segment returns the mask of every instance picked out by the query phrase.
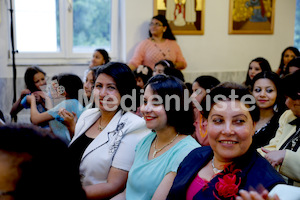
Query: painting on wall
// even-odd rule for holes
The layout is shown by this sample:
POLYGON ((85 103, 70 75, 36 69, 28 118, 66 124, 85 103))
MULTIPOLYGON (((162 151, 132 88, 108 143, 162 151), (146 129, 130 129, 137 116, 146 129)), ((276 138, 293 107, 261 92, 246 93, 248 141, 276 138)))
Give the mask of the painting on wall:
POLYGON ((229 19, 229 34, 273 34, 274 25, 275 5, 275 0, 230 0, 229 19))
POLYGON ((203 35, 204 33, 204 12, 205 0, 154 0, 154 15, 160 14, 165 15, 171 28, 173 33, 177 35, 198 35, 196 34, 203 35))

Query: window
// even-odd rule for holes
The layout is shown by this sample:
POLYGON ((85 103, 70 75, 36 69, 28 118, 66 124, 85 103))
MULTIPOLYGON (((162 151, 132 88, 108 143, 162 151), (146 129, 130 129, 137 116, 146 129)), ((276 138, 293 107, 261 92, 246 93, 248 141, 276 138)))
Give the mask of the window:
POLYGON ((294 46, 298 48, 300 51, 300 0, 296 0, 296 8, 295 23, 294 41, 294 46))
POLYGON ((113 35, 110 33, 117 33, 118 17, 118 0, 42 0, 14 0, 15 20, 15 49, 19 52, 15 58, 21 59, 26 65, 26 58, 29 64, 32 58, 39 59, 40 63, 53 63, 53 58, 64 60, 68 62, 76 63, 85 62, 91 58, 93 51, 97 48, 103 48, 107 50, 112 58, 117 55, 116 48, 118 34, 113 35))

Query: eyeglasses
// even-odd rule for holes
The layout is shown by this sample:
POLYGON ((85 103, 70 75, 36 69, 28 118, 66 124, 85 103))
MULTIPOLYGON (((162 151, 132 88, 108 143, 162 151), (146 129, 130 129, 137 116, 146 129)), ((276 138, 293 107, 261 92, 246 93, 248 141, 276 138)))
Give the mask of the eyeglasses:
POLYGON ((164 25, 157 23, 156 23, 150 23, 149 26, 154 26, 159 27, 164 25))

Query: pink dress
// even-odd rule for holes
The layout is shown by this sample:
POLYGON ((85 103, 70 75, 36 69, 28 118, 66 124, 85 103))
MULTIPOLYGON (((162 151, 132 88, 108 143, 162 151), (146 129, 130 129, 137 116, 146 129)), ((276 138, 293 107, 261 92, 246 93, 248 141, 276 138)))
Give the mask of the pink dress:
POLYGON ((204 187, 207 185, 208 181, 199 177, 199 175, 197 175, 190 185, 187 191, 186 198, 186 200, 192 200, 195 195, 204 187))
POLYGON ((180 48, 176 41, 167 39, 164 42, 160 43, 156 43, 154 42, 150 39, 144 39, 136 48, 134 54, 132 58, 129 62, 129 64, 131 64, 137 67, 140 65, 144 65, 148 66, 153 69, 154 69, 155 62, 156 63, 161 60, 168 59, 166 60, 170 60, 173 62, 182 62, 184 63, 184 67, 185 69, 187 65, 180 48))

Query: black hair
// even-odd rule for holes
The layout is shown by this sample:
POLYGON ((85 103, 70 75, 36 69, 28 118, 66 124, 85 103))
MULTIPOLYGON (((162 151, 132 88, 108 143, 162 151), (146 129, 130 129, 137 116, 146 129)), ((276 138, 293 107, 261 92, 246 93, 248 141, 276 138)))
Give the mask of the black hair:
POLYGON ((167 67, 169 68, 165 68, 164 73, 165 74, 171 76, 173 76, 179 79, 183 82, 185 82, 184 76, 182 72, 179 70, 175 68, 173 68, 167 67))
POLYGON ((252 92, 253 92, 255 82, 260 79, 268 79, 273 82, 275 86, 277 91, 277 96, 274 105, 277 105, 277 108, 280 110, 285 109, 285 105, 284 104, 285 100, 283 92, 282 84, 282 80, 280 79, 279 75, 274 72, 270 71, 265 71, 256 75, 253 79, 251 84, 252 92))
POLYGON ((156 63, 155 63, 154 67, 158 65, 162 65, 165 69, 168 68, 175 68, 174 63, 172 61, 165 59, 166 60, 161 60, 156 63))
MULTIPOLYGON (((167 27, 165 32, 163 34, 163 38, 171 40, 176 40, 176 39, 164 15, 157 15, 152 18, 152 19, 156 19, 160 21, 163 25, 164 26, 166 26, 167 27)), ((149 36, 151 39, 152 35, 151 32, 149 30, 149 36)))
POLYGON ((283 74, 284 73, 283 68, 284 70, 284 55, 287 50, 291 50, 295 55, 297 57, 299 57, 300 56, 300 52, 299 51, 296 47, 290 46, 286 48, 285 48, 282 53, 281 55, 280 66, 279 64, 279 69, 281 69, 281 73, 279 74, 283 74))
POLYGON ((300 70, 297 70, 297 71, 291 74, 289 74, 283 78, 283 86, 285 95, 293 99, 294 100, 300 99, 300 70))
POLYGON ((193 124, 194 122, 194 115, 191 102, 188 105, 188 109, 185 109, 184 100, 184 96, 185 90, 187 90, 185 85, 182 81, 175 77, 169 76, 162 74, 158 74, 150 79, 145 87, 150 86, 154 93, 162 97, 164 106, 166 110, 167 120, 167 124, 174 127, 176 131, 182 134, 188 135, 193 134, 195 128, 193 124), (170 104, 169 109, 166 109, 166 105, 165 98, 173 95, 179 96, 180 104, 179 110, 176 109, 176 100, 170 100, 169 102, 170 104))
POLYGON ((68 154, 68 148, 66 144, 56 137, 50 134, 46 129, 42 129, 32 125, 13 124, 0 127, 0 154, 4 154, 13 158, 19 159, 19 162, 15 166, 20 173, 20 175, 16 181, 15 191, 12 193, 15 200, 31 199, 32 200, 50 200, 57 199, 61 200, 70 199, 86 199, 85 193, 81 185, 78 169, 74 168, 71 164, 68 154))
POLYGON ((28 89, 32 92, 38 91, 39 90, 35 85, 34 81, 33 80, 34 75, 40 72, 46 76, 46 74, 42 69, 37 66, 31 66, 33 67, 28 67, 25 73, 24 78, 27 89, 28 89))
POLYGON ((200 76, 196 78, 194 82, 197 82, 198 83, 200 87, 204 88, 205 90, 210 89, 211 89, 221 83, 220 82, 217 78, 216 78, 212 76, 206 75, 202 75, 204 76, 200 76))
POLYGON ((136 78, 140 77, 143 81, 144 84, 146 84, 148 80, 152 77, 153 71, 149 66, 141 65, 139 65, 138 68, 133 71, 135 78, 136 78))
POLYGON ((110 59, 108 52, 104 49, 96 49, 95 51, 99 52, 103 57, 105 62, 104 64, 108 63, 109 62, 110 62, 111 57, 110 59))
POLYGON ((271 67, 269 63, 266 59, 261 57, 258 57, 252 60, 251 61, 249 64, 246 77, 245 85, 247 86, 251 85, 251 81, 252 81, 249 75, 249 68, 251 63, 253 62, 257 62, 259 65, 263 73, 263 71, 272 71, 271 67))
MULTIPOLYGON (((118 62, 110 62, 100 67, 99 67, 96 73, 96 77, 97 77, 102 73, 106 74, 112 77, 116 83, 116 86, 122 98, 124 95, 128 95, 132 96, 133 90, 135 89, 137 93, 137 98, 139 95, 139 90, 137 90, 136 81, 133 73, 129 67, 126 64, 118 62)), ((130 99, 126 99, 125 105, 128 109, 133 102, 130 101, 130 99)), ((138 97, 135 101, 136 101, 138 105, 138 97)))
POLYGON ((57 79, 59 86, 63 86, 65 90, 66 94, 67 92, 67 97, 71 99, 77 99, 78 101, 78 91, 81 89, 83 89, 83 84, 79 76, 78 76, 74 74, 67 73, 63 73, 58 75, 57 79))
POLYGON ((285 75, 289 74, 289 68, 292 67, 296 67, 300 69, 300 57, 295 57, 297 58, 294 58, 287 64, 286 69, 285 69, 283 74, 285 75))
POLYGON ((201 103, 202 109, 203 107, 202 114, 207 120, 212 107, 218 102, 221 101, 225 101, 222 99, 216 97, 220 97, 217 95, 221 95, 227 99, 233 98, 232 97, 232 90, 234 90, 235 94, 234 100, 239 100, 237 101, 246 100, 242 102, 250 108, 249 112, 252 118, 253 122, 257 122, 258 121, 260 116, 260 112, 258 107, 254 101, 249 101, 250 96, 251 97, 253 97, 253 100, 256 99, 250 94, 249 89, 245 87, 236 83, 230 82, 225 82, 220 84, 213 88, 212 89, 208 96, 207 94, 206 96, 201 103))

